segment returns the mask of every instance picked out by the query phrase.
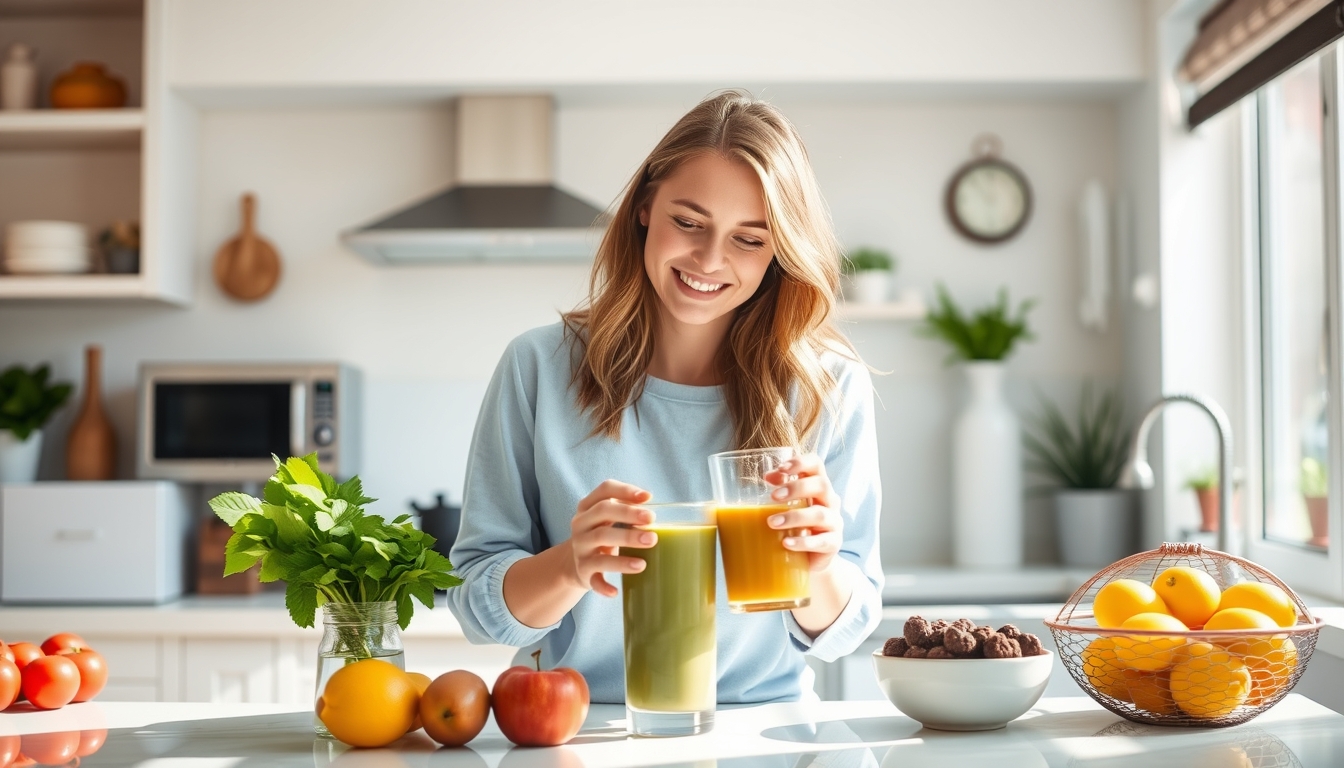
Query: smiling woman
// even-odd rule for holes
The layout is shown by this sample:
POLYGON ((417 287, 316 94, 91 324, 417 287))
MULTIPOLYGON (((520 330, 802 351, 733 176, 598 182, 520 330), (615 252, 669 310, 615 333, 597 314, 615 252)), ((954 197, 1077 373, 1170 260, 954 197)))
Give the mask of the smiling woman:
POLYGON ((468 465, 461 528, 451 556, 466 585, 449 596, 452 607, 471 640, 541 648, 543 665, 577 668, 587 679, 593 702, 623 702, 622 606, 605 574, 641 573, 646 560, 631 554, 656 545, 654 502, 684 502, 711 499, 706 457, 730 449, 788 446, 797 454, 765 477, 782 512, 768 521, 784 547, 803 556, 811 571, 810 604, 777 613, 729 614, 722 583, 716 588, 718 702, 751 703, 811 696, 805 653, 827 661, 852 652, 880 619, 881 570, 876 545, 880 496, 869 372, 830 323, 839 276, 840 251, 798 133, 776 109, 735 91, 705 99, 671 128, 628 184, 596 255, 588 302, 557 324, 521 335, 507 349, 484 400, 468 465))

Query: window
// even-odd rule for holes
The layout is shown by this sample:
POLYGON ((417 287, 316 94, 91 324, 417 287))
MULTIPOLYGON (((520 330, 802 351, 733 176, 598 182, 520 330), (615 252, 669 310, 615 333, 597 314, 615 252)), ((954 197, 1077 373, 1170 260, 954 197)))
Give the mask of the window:
POLYGON ((1330 114, 1338 100, 1337 56, 1334 47, 1283 74, 1256 93, 1250 141, 1248 212, 1256 221, 1250 253, 1248 305, 1258 311, 1248 354, 1255 391, 1252 399, 1260 450, 1252 452, 1250 471, 1259 480, 1250 484, 1250 555, 1309 593, 1340 595, 1344 582, 1339 553, 1330 547, 1329 522, 1341 507, 1340 462, 1344 430, 1331 401, 1339 399, 1340 342, 1338 312, 1341 302, 1337 214, 1338 182, 1337 124, 1330 114))

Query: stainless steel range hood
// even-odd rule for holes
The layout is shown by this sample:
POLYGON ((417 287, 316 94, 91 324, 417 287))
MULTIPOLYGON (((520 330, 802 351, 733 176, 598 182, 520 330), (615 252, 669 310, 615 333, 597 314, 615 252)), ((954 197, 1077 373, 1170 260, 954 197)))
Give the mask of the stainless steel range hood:
POLYGON ((549 96, 462 96, 456 102, 456 185, 442 192, 374 222, 342 233, 341 241, 375 263, 402 263, 469 260, 590 259, 599 240, 603 211, 555 186, 551 181, 553 101, 549 96))

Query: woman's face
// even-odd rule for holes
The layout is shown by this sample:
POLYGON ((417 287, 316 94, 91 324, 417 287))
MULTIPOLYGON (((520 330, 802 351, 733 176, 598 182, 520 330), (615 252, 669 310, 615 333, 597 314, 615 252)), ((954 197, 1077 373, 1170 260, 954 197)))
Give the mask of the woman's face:
POLYGON ((774 249, 768 225, 763 190, 754 171, 744 163, 707 152, 686 161, 657 186, 649 203, 639 211, 640 222, 648 229, 644 256, 646 272, 668 315, 684 324, 703 325, 727 316, 756 292, 773 258, 774 249))

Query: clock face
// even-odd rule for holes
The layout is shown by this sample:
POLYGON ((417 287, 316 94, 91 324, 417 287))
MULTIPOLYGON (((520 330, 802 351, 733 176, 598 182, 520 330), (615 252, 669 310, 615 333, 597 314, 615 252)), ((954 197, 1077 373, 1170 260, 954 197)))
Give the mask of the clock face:
POLYGON ((1030 191, 1025 178, 1016 168, 1000 160, 986 159, 972 162, 961 169, 950 182, 947 197, 947 209, 954 225, 964 235, 974 240, 987 243, 1000 242, 1014 236, 1025 223, 1030 211, 1031 201, 1030 191))

